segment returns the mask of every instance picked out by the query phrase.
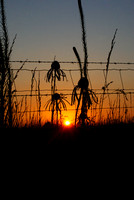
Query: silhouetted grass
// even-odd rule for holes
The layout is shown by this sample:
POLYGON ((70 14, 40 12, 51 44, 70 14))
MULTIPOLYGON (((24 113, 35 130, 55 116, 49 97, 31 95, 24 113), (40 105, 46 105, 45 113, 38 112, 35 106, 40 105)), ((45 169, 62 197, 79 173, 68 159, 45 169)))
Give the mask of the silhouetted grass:
POLYGON ((108 92, 108 88, 111 83, 113 83, 113 81, 112 81, 108 83, 108 75, 110 60, 113 49, 115 44, 115 40, 117 32, 117 28, 116 31, 115 31, 113 39, 112 39, 110 51, 108 55, 106 67, 105 74, 104 73, 105 80, 103 88, 102 86, 103 93, 100 98, 100 104, 99 102, 100 106, 99 104, 100 108, 100 118, 101 120, 103 106, 105 94, 107 94, 109 100, 110 108, 111 110, 111 106, 110 97, 108 92))
POLYGON ((15 81, 18 76, 19 71, 21 70, 24 65, 25 61, 15 75, 13 75, 13 72, 11 68, 10 61, 13 48, 16 38, 16 34, 11 45, 10 47, 9 43, 9 39, 7 26, 6 21, 5 8, 4 4, 4 0, 1 0, 0 3, 0 127, 13 127, 14 123, 14 116, 13 111, 15 106, 15 111, 16 109, 16 105, 18 104, 14 104, 13 100, 16 95, 16 87, 14 90, 15 85, 15 81))

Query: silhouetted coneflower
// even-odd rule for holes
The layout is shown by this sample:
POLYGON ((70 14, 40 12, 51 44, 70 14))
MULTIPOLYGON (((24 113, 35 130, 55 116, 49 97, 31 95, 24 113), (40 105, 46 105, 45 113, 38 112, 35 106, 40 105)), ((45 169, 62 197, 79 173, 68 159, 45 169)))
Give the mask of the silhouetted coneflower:
MULTIPOLYGON (((61 81, 61 78, 63 78, 63 82, 66 77, 66 75, 62 69, 61 71, 60 64, 58 61, 53 61, 51 65, 51 69, 47 72, 47 81, 49 81, 49 83, 51 79, 51 99, 48 101, 48 105, 50 102, 50 107, 52 112, 51 119, 52 124, 53 122, 54 117, 54 113, 56 110, 57 120, 58 120, 58 112, 62 112, 59 110, 59 106, 63 105, 63 108, 66 108, 64 107, 65 105, 63 99, 64 99, 63 95, 61 95, 57 93, 56 92, 56 80, 61 81)), ((58 125, 58 121, 57 122, 58 125)))
POLYGON ((77 99, 77 105, 75 117, 75 126, 77 122, 77 119, 79 119, 79 123, 81 120, 81 124, 84 125, 85 125, 88 118, 87 113, 88 110, 92 104, 92 101, 94 101, 97 103, 98 100, 96 95, 95 94, 92 90, 92 89, 87 88, 89 87, 89 82, 87 77, 88 75, 87 70, 88 60, 88 56, 86 38, 86 33, 85 29, 84 16, 82 8, 81 0, 78 0, 78 5, 80 14, 82 31, 82 40, 84 55, 84 66, 82 66, 81 60, 77 50, 76 47, 73 47, 73 50, 78 61, 80 69, 80 79, 78 82, 78 83, 74 88, 72 93, 71 104, 73 105, 76 101, 77 99), (78 114, 79 107, 81 102, 82 102, 81 109, 81 113, 79 117, 77 116, 78 114), (78 93, 79 90, 79 95, 78 93))
POLYGON ((62 69, 61 71, 60 65, 58 61, 54 61, 51 65, 51 69, 47 72, 47 80, 49 83, 51 79, 51 87, 53 91, 54 94, 55 90, 56 84, 56 78, 59 82, 60 81, 62 76, 64 82, 64 77, 65 79, 66 75, 62 69))
POLYGON ((66 98, 63 94, 55 93, 53 95, 52 93, 51 99, 46 102, 45 109, 49 108, 50 111, 52 111, 52 115, 51 122, 53 125, 54 115, 54 111, 56 111, 56 123, 58 126, 58 114, 59 112, 61 116, 61 110, 64 109, 62 110, 67 110, 67 108, 66 103, 70 104, 69 103, 66 98))

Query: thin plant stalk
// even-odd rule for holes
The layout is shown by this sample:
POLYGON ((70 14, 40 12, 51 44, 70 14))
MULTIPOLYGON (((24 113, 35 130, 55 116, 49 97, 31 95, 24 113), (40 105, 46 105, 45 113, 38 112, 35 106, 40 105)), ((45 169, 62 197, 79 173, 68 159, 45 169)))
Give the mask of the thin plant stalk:
POLYGON ((33 119, 32 121, 33 117, 31 115, 32 101, 32 95, 34 84, 35 77, 36 67, 32 72, 31 84, 30 97, 30 107, 29 120, 30 124, 32 124, 32 123, 33 119))
POLYGON ((41 126, 41 100, 40 87, 40 71, 38 74, 38 82, 36 84, 36 90, 34 91, 37 91, 36 97, 37 107, 37 116, 38 120, 37 118, 39 126, 41 126))
MULTIPOLYGON (((112 82, 112 81, 109 83, 107 83, 108 75, 110 61, 111 55, 115 44, 115 40, 118 28, 117 30, 116 28, 116 30, 113 37, 111 44, 111 46, 110 51, 108 55, 106 67, 104 77, 105 77, 104 86, 102 87, 103 91, 103 93, 101 97, 100 98, 100 121, 102 116, 102 112, 104 101, 104 97, 107 91, 107 95, 108 93, 108 87, 112 82)), ((108 97, 109 99, 109 94, 108 97)), ((110 98, 109 101, 110 103, 110 98)))
POLYGON ((123 95, 124 102, 124 106, 125 112, 124 110, 125 116, 125 122, 127 118, 127 110, 128 112, 127 106, 127 102, 125 101, 129 101, 128 100, 127 96, 124 90, 124 85, 122 77, 121 70, 119 71, 120 77, 122 88, 120 91, 123 95))

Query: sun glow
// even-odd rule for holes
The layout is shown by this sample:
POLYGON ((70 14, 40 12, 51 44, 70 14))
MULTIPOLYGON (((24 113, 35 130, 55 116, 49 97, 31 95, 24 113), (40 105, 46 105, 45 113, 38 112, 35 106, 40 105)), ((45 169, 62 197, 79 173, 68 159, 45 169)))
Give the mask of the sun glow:
POLYGON ((70 126, 70 124, 71 124, 69 120, 66 120, 64 124, 66 125, 64 126, 70 126))

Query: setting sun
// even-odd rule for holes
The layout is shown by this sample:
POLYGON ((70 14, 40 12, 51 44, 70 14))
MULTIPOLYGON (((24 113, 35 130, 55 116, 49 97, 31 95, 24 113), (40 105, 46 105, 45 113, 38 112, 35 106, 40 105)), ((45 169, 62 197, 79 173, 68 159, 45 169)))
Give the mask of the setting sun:
POLYGON ((71 124, 69 120, 67 120, 66 122, 65 120, 65 125, 67 126, 71 126, 69 125, 71 124))

